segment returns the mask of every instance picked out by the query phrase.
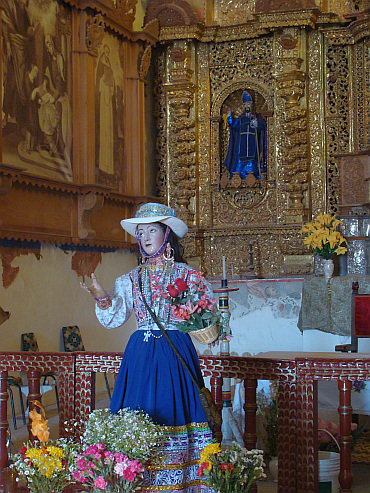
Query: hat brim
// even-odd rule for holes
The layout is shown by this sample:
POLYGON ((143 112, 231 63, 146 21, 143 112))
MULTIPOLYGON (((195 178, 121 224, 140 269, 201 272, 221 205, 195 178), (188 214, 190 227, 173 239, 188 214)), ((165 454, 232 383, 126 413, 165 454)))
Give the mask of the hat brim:
POLYGON ((188 226, 180 219, 176 217, 170 216, 153 216, 149 217, 135 218, 126 219, 121 221, 121 225, 123 229, 136 238, 136 228, 138 224, 148 224, 156 222, 160 222, 165 224, 171 228, 171 229, 178 237, 183 238, 188 231, 188 226))

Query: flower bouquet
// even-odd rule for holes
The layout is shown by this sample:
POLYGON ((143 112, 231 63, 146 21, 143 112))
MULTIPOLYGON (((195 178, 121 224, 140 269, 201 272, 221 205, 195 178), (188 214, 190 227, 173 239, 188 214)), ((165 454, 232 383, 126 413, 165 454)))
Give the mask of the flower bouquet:
POLYGON ((18 475, 17 482, 22 479, 26 481, 29 488, 33 493, 59 493, 68 485, 76 482, 73 478, 73 465, 77 454, 76 447, 72 444, 68 443, 65 439, 59 439, 55 443, 49 442, 49 429, 45 415, 45 410, 39 401, 31 401, 41 410, 41 414, 34 409, 28 413, 32 421, 31 433, 40 441, 36 443, 29 442, 20 448, 19 453, 12 457, 13 462, 11 467, 15 469, 18 475))
POLYGON ((251 491, 252 487, 258 479, 266 477, 263 470, 264 465, 263 456, 263 451, 255 449, 251 450, 247 450, 235 442, 229 448, 221 449, 220 443, 214 443, 206 446, 201 453, 200 460, 201 463, 197 471, 198 476, 203 479, 209 486, 213 487, 216 492, 227 493, 237 493, 241 491, 246 493, 251 491))
POLYGON ((347 241, 336 228, 342 223, 342 222, 331 215, 324 213, 326 214, 321 214, 314 220, 305 224, 301 229, 301 233, 307 233, 307 236, 304 240, 304 244, 306 244, 308 248, 312 248, 315 253, 327 260, 332 259, 334 254, 340 255, 346 253, 347 249, 346 245, 347 241))
POLYGON ((213 342, 219 338, 224 338, 227 334, 226 328, 222 322, 221 312, 217 308, 217 299, 207 296, 207 288, 201 278, 201 273, 199 273, 199 279, 195 282, 186 282, 181 278, 177 278, 174 283, 167 286, 167 292, 163 296, 168 299, 175 318, 180 321, 177 325, 179 331, 186 333, 192 332, 197 337, 196 331, 208 332, 207 339, 200 337, 198 341, 207 344, 213 342))
POLYGON ((94 488, 95 492, 104 491, 108 493, 128 492, 137 490, 143 482, 144 472, 147 467, 158 465, 162 460, 160 449, 164 436, 160 427, 154 424, 149 416, 144 411, 135 411, 128 409, 121 409, 115 416, 107 409, 94 410, 90 415, 82 437, 83 449, 82 453, 78 454, 76 463, 77 469, 74 474, 74 479, 81 483, 94 488))

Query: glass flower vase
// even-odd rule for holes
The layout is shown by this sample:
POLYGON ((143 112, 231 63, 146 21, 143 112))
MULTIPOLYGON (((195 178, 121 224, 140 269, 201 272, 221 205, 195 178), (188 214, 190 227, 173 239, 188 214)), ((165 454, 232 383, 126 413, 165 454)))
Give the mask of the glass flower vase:
POLYGON ((329 279, 332 278, 334 270, 334 263, 332 259, 324 259, 323 262, 323 271, 325 279, 329 279))

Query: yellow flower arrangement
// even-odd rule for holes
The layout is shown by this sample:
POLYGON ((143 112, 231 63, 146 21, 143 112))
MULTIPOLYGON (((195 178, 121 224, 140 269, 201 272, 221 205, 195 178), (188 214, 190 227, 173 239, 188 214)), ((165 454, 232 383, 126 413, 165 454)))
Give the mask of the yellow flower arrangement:
POLYGON ((336 217, 326 213, 322 213, 314 220, 305 224, 301 229, 301 233, 307 233, 307 237, 304 239, 304 243, 309 248, 313 249, 314 252, 325 259, 331 259, 334 254, 340 255, 347 253, 346 240, 337 229, 337 228, 342 222, 336 218, 336 217))
POLYGON ((30 490, 36 493, 56 493, 60 492, 68 485, 76 482, 72 475, 75 458, 77 454, 76 447, 63 439, 59 439, 55 445, 47 443, 50 435, 44 409, 42 405, 39 401, 31 401, 35 406, 41 410, 41 414, 35 409, 30 411, 29 415, 32 421, 31 433, 39 440, 39 444, 29 442, 21 447, 18 454, 12 456, 13 462, 12 466, 18 473, 17 481, 22 480, 26 481, 30 490))

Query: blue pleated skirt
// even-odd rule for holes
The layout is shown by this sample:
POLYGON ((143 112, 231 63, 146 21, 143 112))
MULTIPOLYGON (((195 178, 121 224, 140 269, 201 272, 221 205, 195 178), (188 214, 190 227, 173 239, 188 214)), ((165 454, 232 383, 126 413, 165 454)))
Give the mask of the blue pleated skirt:
MULTIPOLYGON (((189 375, 164 337, 155 338, 151 335, 145 343, 143 330, 137 330, 130 338, 125 350, 111 401, 111 412, 116 413, 120 408, 141 409, 147 412, 157 424, 171 426, 180 426, 195 422, 200 424, 206 420, 196 389, 189 375)), ((167 331, 171 340, 191 370, 200 387, 204 386, 203 378, 200 370, 198 357, 189 335, 175 330, 167 331)), ((160 336, 161 332, 157 329, 152 331, 155 335, 160 336)))

